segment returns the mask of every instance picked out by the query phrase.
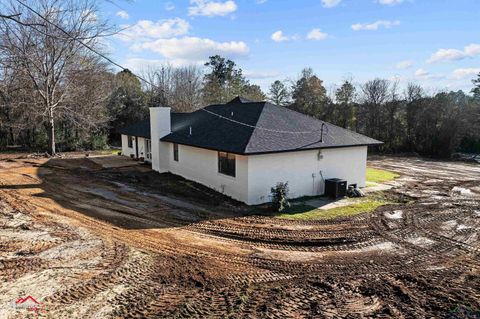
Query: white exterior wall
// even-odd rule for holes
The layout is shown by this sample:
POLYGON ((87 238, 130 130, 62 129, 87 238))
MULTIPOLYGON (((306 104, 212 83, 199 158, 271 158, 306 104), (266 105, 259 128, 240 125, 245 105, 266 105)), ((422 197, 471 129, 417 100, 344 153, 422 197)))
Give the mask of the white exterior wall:
MULTIPOLYGON (((138 157, 141 158, 141 157, 145 158, 146 154, 145 138, 139 137, 138 138, 138 157)), ((135 140, 134 143, 134 148, 136 144, 135 145, 135 140)))
POLYGON ((129 148, 128 145, 128 137, 129 136, 121 134, 122 151, 122 155, 129 157, 130 157, 130 154, 135 154, 134 148, 129 148))
POLYGON ((168 162, 168 171, 174 174, 179 175, 187 179, 195 181, 227 195, 237 200, 244 202, 248 202, 248 157, 244 156, 236 155, 236 177, 225 175, 218 172, 218 152, 210 150, 182 145, 178 145, 179 161, 174 161, 173 156, 173 143, 160 142, 166 146, 162 148, 166 151, 167 156, 162 157, 162 161, 166 157, 168 162))
POLYGON ((367 146, 359 146, 361 147, 338 148, 326 149, 320 150, 323 158, 318 159, 319 150, 291 152, 248 156, 248 199, 247 203, 251 205, 258 204, 270 201, 270 189, 278 182, 288 182, 290 191, 290 198, 305 196, 323 195, 324 191, 324 179, 333 178, 341 178, 346 180, 348 184, 356 184, 360 187, 364 187, 365 183, 367 152, 367 146))
MULTIPOLYGON (((136 139, 137 137, 131 137, 133 138, 132 142, 133 142, 132 148, 128 148, 128 136, 122 134, 121 139, 122 137, 122 155, 129 157, 132 155, 136 158, 136 139)), ((145 157, 145 139, 141 137, 138 137, 138 153, 138 157, 145 157)))
POLYGON ((150 124, 151 136, 152 144, 151 142, 152 150, 151 148, 152 158, 152 169, 161 173, 169 171, 168 159, 167 155, 169 143, 160 142, 160 138, 161 138, 171 133, 171 120, 170 115, 171 109, 168 107, 151 107, 150 110, 150 124))

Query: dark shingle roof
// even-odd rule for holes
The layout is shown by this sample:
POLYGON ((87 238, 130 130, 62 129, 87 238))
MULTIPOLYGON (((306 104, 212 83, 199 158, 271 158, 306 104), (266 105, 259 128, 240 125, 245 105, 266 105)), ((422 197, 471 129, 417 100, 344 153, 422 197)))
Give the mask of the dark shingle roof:
POLYGON ((256 154, 315 149, 367 145, 381 144, 382 142, 334 125, 316 119, 283 107, 278 106, 265 102, 254 102, 238 97, 228 103, 224 104, 207 106, 204 110, 200 110, 190 113, 185 113, 180 116, 175 116, 172 112, 172 133, 162 138, 161 140, 175 143, 240 154, 256 154), (322 123, 325 123, 323 142, 320 141, 322 123), (190 136, 190 126, 193 130, 190 136), (219 114, 222 118, 211 113, 219 114))
POLYGON ((147 119, 139 122, 125 127, 118 130, 116 131, 120 134, 148 138, 150 138, 150 120, 149 118, 147 119))
MULTIPOLYGON (((149 139, 151 138, 150 125, 150 118, 145 119, 139 122, 125 127, 116 131, 120 134, 147 138, 149 139)), ((180 122, 180 118, 183 116, 188 115, 188 113, 171 113, 171 117, 172 127, 175 123, 180 122)))

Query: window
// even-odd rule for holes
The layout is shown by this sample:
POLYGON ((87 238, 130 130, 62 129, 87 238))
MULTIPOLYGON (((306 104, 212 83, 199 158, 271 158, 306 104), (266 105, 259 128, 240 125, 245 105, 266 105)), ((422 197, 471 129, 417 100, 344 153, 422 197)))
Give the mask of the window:
POLYGON ((133 138, 132 136, 128 136, 128 146, 129 148, 133 148, 133 138))
POLYGON ((233 154, 228 153, 224 152, 218 152, 218 169, 219 173, 234 177, 235 177, 236 173, 236 166, 235 155, 233 154))
POLYGON ((173 146, 173 157, 175 161, 179 161, 179 153, 178 144, 174 143, 173 146))

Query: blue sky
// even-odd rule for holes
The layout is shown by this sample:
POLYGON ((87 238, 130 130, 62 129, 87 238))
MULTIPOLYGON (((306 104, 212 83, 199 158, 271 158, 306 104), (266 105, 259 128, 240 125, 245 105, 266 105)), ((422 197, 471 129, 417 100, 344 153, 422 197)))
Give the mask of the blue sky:
POLYGON ((347 78, 359 83, 378 77, 399 80, 402 86, 411 81, 423 84, 429 91, 462 89, 469 91, 472 85, 471 80, 480 69, 480 1, 476 0, 229 0, 191 0, 179 1, 135 0, 126 2, 105 3, 101 9, 105 18, 122 28, 127 27, 121 34, 110 40, 110 54, 116 61, 136 71, 167 62, 174 65, 202 64, 210 55, 218 54, 231 58, 241 67, 248 78, 266 90, 275 79, 296 79, 302 67, 311 66, 330 90, 347 78))

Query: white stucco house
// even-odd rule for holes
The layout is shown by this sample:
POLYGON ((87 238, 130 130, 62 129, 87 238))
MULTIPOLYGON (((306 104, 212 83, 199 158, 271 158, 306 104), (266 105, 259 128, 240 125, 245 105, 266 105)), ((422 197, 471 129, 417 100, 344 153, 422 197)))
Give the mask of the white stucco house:
POLYGON ((382 142, 351 131, 316 119, 283 107, 264 102, 254 102, 238 97, 226 104, 212 105, 191 113, 172 113, 169 107, 158 107, 150 108, 150 119, 125 128, 119 131, 122 135, 122 155, 141 158, 151 163, 152 169, 161 173, 169 172, 200 183, 247 204, 254 205, 270 201, 270 189, 278 182, 288 182, 291 198, 306 196, 323 195, 325 187, 325 178, 340 178, 359 187, 365 187, 367 147, 382 142))

